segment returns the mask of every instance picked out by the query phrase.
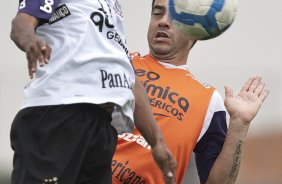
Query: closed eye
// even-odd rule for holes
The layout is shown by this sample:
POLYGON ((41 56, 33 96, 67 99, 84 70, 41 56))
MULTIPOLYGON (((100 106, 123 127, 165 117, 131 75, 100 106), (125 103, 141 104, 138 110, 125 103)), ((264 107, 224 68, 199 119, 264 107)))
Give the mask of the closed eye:
POLYGON ((152 14, 155 15, 161 15, 165 14, 165 7, 163 6, 155 5, 152 10, 152 14))

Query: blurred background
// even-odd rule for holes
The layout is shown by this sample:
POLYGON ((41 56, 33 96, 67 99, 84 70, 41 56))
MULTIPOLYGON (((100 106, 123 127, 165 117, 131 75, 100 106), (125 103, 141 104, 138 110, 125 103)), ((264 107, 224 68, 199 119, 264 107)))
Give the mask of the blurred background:
MULTIPOLYGON (((198 42, 191 51, 188 61, 188 65, 196 77, 202 82, 206 82, 216 87, 224 98, 224 85, 228 85, 232 87, 237 94, 242 84, 251 76, 258 75, 262 76, 267 85, 270 90, 270 94, 264 103, 259 113, 252 123, 244 150, 237 184, 282 184, 282 71, 282 23, 281 19, 282 15, 282 0, 277 0, 259 1, 255 0, 239 1, 239 10, 234 24, 221 36, 212 40, 198 42)), ((1 57, 0 66, 0 178, 0 184, 8 184, 9 182, 12 165, 12 158, 13 154, 10 147, 9 136, 11 123, 20 106, 22 98, 22 90, 26 82, 28 82, 28 76, 25 55, 9 40, 10 23, 17 10, 18 1, 5 1, 1 11, 0 22, 1 27, 0 42, 0 53, 1 57)), ((151 7, 151 0, 120 0, 122 5, 125 22, 127 41, 130 50, 146 54, 148 50, 146 37, 151 7)), ((185 177, 183 184, 199 184, 197 172, 192 158, 189 169, 190 172, 185 177)))

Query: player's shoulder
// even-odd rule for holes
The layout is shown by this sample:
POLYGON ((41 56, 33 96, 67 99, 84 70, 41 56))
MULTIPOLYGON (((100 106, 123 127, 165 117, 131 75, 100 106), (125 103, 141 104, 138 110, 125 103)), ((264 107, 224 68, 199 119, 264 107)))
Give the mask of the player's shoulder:
POLYGON ((146 67, 144 68, 148 67, 151 67, 157 65, 158 65, 157 61, 151 57, 150 58, 149 54, 145 55, 142 56, 139 52, 132 52, 134 53, 130 53, 131 63, 132 61, 133 66, 138 68, 142 67, 140 68, 146 67))
POLYGON ((144 56, 140 56, 142 55, 138 52, 132 52, 131 54, 130 52, 130 57, 133 62, 136 62, 141 60, 144 59, 144 56))
POLYGON ((141 56, 142 55, 138 52, 131 52, 130 55, 131 58, 137 58, 135 57, 140 58, 141 56))
POLYGON ((213 111, 217 112, 218 111, 224 111, 226 110, 224 104, 221 94, 215 89, 212 95, 210 102, 210 104, 214 104, 212 106, 213 111))
POLYGON ((19 3, 18 12, 21 13, 25 13, 44 21, 44 22, 49 20, 55 11, 55 10, 60 2, 60 0, 44 0, 46 1, 40 0, 42 1, 34 0, 20 0, 19 3))
POLYGON ((189 71, 189 75, 190 74, 192 79, 193 79, 195 84, 197 85, 201 88, 206 90, 210 90, 212 92, 216 91, 215 87, 206 82, 203 82, 198 79, 189 71))

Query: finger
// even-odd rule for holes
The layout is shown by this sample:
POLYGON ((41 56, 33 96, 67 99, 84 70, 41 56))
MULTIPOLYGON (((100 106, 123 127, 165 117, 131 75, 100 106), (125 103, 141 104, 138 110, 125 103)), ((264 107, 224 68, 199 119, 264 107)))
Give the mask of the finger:
POLYGON ((165 175, 165 179, 166 183, 175 183, 176 179, 175 174, 176 176, 175 172, 176 174, 176 168, 177 164, 175 159, 173 158, 172 154, 170 155, 168 155, 169 170, 163 174, 167 174, 165 175))
POLYGON ((38 43, 42 54, 43 60, 44 63, 47 64, 48 64, 49 58, 50 60, 51 49, 46 43, 44 40, 40 40, 38 43))
POLYGON ((266 84, 261 81, 255 90, 254 89, 254 94, 258 96, 260 96, 260 95, 264 89, 265 85, 266 84))
POLYGON ((36 71, 37 63, 35 62, 31 63, 30 61, 28 64, 28 68, 30 79, 33 79, 34 74, 36 71))
POLYGON ((164 178, 166 182, 166 183, 172 179, 170 178, 174 176, 173 175, 170 168, 169 169, 170 165, 169 167, 169 161, 168 159, 163 162, 165 163, 162 163, 161 169, 163 173, 164 178))
POLYGON ((31 69, 32 79, 35 73, 36 73, 37 63, 38 62, 32 62, 31 65, 31 69))
POLYGON ((250 92, 254 92, 256 88, 257 88, 260 83, 262 78, 260 77, 255 77, 250 86, 248 90, 250 92))
POLYGON ((170 165, 170 157, 171 156, 167 155, 161 160, 160 159, 159 165, 163 174, 164 179, 166 184, 168 184, 172 183, 173 176, 173 172, 170 165))
POLYGON ((252 83, 254 79, 254 77, 250 77, 245 83, 241 89, 240 92, 247 91, 248 91, 250 86, 252 83))
POLYGON ((263 102, 265 100, 269 93, 269 90, 264 89, 261 93, 259 97, 259 99, 263 102))
POLYGON ((176 182, 175 178, 171 172, 171 176, 165 176, 165 180, 164 178, 166 184, 172 184, 176 183, 175 180, 176 182))
POLYGON ((40 40, 36 43, 38 44, 36 50, 35 49, 35 54, 37 58, 37 60, 39 64, 40 67, 43 67, 45 63, 44 57, 44 53, 46 49, 46 45, 44 41, 42 40, 40 40))
POLYGON ((233 96, 233 91, 229 86, 225 86, 225 98, 232 98, 233 96))
POLYGON ((46 49, 42 50, 44 62, 46 64, 48 64, 50 57, 52 49, 46 44, 46 49))
POLYGON ((175 177, 176 172, 177 162, 172 156, 171 154, 170 161, 170 171, 167 173, 168 177, 175 177))
POLYGON ((30 79, 34 78, 33 77, 32 67, 31 62, 28 62, 28 71, 30 79))
POLYGON ((172 178, 173 176, 172 172, 168 172, 167 175, 167 177, 172 178))
MULTIPOLYGON (((36 70, 37 61, 41 67, 44 65, 43 55, 39 45, 38 43, 36 44, 34 44, 31 48, 26 51, 27 57, 29 64, 29 68, 31 71, 31 66, 35 67, 36 70)), ((34 69, 33 71, 35 72, 34 69)))
POLYGON ((43 55, 40 55, 37 61, 38 62, 40 67, 43 67, 44 65, 45 64, 43 55))
POLYGON ((28 61, 28 69, 29 75, 31 79, 33 78, 33 74, 36 72, 36 68, 37 64, 36 59, 31 53, 27 53, 26 57, 28 61))
POLYGON ((166 173, 166 176, 169 178, 173 178, 175 176, 176 166, 176 162, 170 155, 169 162, 169 169, 166 173))

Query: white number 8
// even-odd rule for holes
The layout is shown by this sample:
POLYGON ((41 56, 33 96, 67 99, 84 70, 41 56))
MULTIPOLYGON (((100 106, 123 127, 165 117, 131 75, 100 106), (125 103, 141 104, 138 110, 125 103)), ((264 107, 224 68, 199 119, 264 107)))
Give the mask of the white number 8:
POLYGON ((48 13, 52 13, 52 5, 54 4, 54 0, 45 0, 45 5, 44 6, 40 6, 40 10, 44 11, 48 13))

